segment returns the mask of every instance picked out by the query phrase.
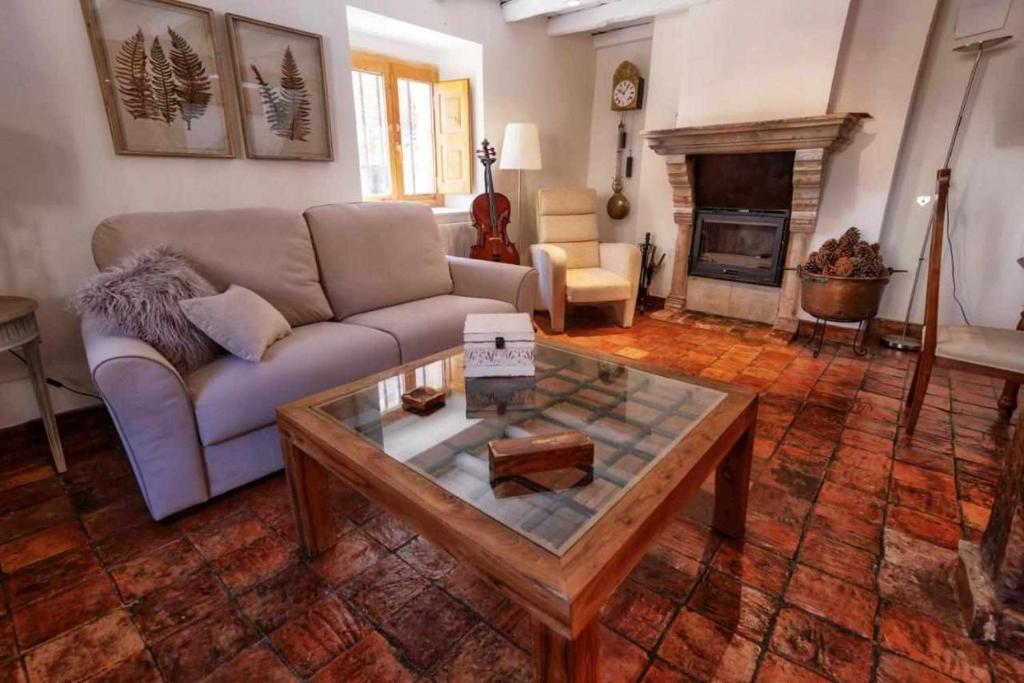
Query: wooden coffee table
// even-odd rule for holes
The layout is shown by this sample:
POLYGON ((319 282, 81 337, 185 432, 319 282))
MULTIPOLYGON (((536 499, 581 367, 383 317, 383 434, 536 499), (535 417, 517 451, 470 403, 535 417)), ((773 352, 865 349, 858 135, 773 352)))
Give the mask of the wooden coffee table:
POLYGON ((396 515, 529 611, 534 622, 536 679, 542 681, 596 681, 599 664, 598 612, 663 529, 714 470, 715 478, 714 529, 733 537, 743 536, 758 398, 754 392, 703 379, 667 376, 641 370, 618 358, 598 356, 547 343, 537 343, 535 380, 464 380, 459 348, 280 407, 277 414, 283 453, 302 549, 312 557, 335 545, 338 530, 328 504, 329 477, 335 476, 396 515), (596 443, 593 468, 570 468, 490 482, 486 443, 492 439, 545 433, 580 428, 596 443), (401 409, 400 394, 423 384, 447 389, 447 405, 428 416, 416 415, 401 409))

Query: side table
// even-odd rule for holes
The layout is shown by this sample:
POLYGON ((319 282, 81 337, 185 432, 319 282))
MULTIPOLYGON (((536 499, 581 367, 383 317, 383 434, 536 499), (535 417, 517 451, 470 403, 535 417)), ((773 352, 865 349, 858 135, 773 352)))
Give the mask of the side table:
POLYGON ((56 470, 60 473, 66 472, 66 464, 55 418, 50 400, 40 353, 40 338, 35 315, 38 305, 35 300, 21 297, 0 296, 0 352, 21 348, 28 365, 39 409, 44 425, 56 470))

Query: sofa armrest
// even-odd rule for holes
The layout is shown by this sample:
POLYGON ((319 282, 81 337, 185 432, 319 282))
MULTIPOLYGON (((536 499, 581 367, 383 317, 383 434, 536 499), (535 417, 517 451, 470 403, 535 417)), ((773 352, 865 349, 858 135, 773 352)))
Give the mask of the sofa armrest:
POLYGON ((537 271, 530 267, 452 256, 447 257, 456 295, 500 300, 512 304, 518 312, 527 312, 532 314, 537 291, 537 271))
POLYGON ((641 263, 641 253, 638 246, 626 243, 600 243, 599 248, 600 252, 599 256, 601 268, 617 274, 625 278, 631 283, 633 295, 635 298, 639 282, 641 263))
POLYGON ((151 515, 158 519, 206 500, 209 496, 206 473, 190 394, 180 374, 156 349, 141 340, 118 333, 100 319, 87 317, 82 320, 82 335, 92 378, 113 419, 151 515))
POLYGON ((566 296, 566 281, 567 255, 564 249, 555 245, 545 244, 535 244, 530 247, 532 260, 539 273, 539 294, 540 308, 549 312, 553 332, 560 332, 564 330, 564 319, 566 296))

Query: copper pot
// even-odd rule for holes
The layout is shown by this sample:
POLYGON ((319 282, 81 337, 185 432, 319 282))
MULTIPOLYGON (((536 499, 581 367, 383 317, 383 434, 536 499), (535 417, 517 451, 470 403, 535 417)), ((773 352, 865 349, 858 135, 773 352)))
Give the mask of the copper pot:
POLYGON ((804 311, 818 318, 839 322, 856 322, 872 318, 877 315, 882 295, 890 278, 889 274, 878 277, 845 277, 806 273, 801 266, 797 271, 802 282, 801 295, 801 304, 804 311))

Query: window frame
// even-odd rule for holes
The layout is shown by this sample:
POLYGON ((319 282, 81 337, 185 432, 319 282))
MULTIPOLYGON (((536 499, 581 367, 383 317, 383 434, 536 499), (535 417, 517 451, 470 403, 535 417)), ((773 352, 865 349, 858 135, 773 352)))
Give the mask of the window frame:
MULTIPOLYGON (((403 200, 420 202, 432 206, 443 206, 443 195, 436 192, 432 194, 405 194, 403 154, 399 106, 398 78, 430 84, 431 91, 431 135, 435 152, 437 144, 434 117, 434 85, 438 80, 438 69, 435 65, 408 61, 377 53, 352 49, 351 54, 351 70, 374 74, 382 77, 385 91, 385 109, 388 120, 388 154, 391 177, 391 193, 382 195, 363 195, 363 199, 369 201, 403 200)), ((435 191, 437 186, 435 157, 435 191)))

